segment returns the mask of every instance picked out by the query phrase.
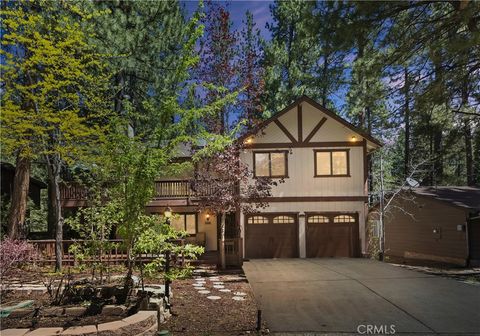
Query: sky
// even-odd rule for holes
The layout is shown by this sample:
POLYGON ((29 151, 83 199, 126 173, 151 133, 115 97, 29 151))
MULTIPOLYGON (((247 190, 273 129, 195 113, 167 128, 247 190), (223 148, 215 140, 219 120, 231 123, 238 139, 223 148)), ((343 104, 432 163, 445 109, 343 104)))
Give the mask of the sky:
MULTIPOLYGON (((245 11, 250 10, 257 27, 260 31, 263 38, 269 41, 270 37, 270 33, 266 27, 266 23, 271 20, 271 16, 269 6, 274 1, 260 0, 256 1, 223 1, 227 3, 227 7, 231 14, 231 18, 233 23, 233 30, 239 30, 245 17, 245 11)), ((181 3, 185 8, 189 16, 197 9, 198 1, 181 1, 181 3)))

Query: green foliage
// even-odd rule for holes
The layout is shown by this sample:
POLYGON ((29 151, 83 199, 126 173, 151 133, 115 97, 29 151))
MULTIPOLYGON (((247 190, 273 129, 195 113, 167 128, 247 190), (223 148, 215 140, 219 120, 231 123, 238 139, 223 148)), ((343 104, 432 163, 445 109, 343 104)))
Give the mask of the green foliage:
POLYGON ((183 277, 190 274, 191 268, 188 263, 182 266, 178 261, 181 256, 190 260, 195 260, 200 254, 204 252, 204 248, 190 244, 183 245, 179 244, 179 239, 187 237, 187 233, 183 231, 177 231, 168 224, 165 219, 155 215, 145 215, 140 218, 142 225, 142 231, 139 235, 133 250, 138 255, 147 254, 159 256, 145 265, 144 271, 147 276, 153 276, 165 269, 165 260, 163 256, 166 251, 170 251, 176 260, 173 265, 168 274, 164 274, 164 277, 173 280, 183 277))

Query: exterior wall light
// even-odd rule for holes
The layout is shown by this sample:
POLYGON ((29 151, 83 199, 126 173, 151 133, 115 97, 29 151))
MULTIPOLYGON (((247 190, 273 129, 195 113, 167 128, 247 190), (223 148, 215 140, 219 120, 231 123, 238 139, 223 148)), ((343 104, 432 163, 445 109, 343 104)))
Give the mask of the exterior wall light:
POLYGON ((352 136, 351 139, 352 142, 356 142, 357 140, 356 136, 352 136))
POLYGON ((207 213, 205 219, 205 224, 211 224, 210 219, 210 214, 207 213))

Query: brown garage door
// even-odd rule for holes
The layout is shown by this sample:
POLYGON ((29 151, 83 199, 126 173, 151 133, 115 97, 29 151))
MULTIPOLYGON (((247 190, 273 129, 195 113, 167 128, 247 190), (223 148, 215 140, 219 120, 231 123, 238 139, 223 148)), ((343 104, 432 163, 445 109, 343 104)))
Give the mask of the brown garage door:
POLYGON ((297 218, 296 214, 257 214, 246 217, 246 229, 245 233, 246 255, 247 258, 289 258, 298 257, 298 241, 297 218))
POLYGON ((329 257, 354 257, 358 255, 358 214, 334 214, 324 213, 322 214, 308 214, 306 217, 306 256, 310 258, 329 257))
POLYGON ((469 250, 470 254, 469 258, 470 266, 480 266, 480 218, 475 219, 471 219, 468 225, 469 230, 468 234, 469 238, 469 250))

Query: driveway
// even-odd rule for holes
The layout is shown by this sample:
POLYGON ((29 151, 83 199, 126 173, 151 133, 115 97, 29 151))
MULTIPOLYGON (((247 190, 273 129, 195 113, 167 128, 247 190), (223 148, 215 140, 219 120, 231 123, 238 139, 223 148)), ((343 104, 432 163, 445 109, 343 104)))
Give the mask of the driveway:
POLYGON ((428 334, 443 333, 480 335, 480 286, 467 284, 454 280, 429 275, 366 259, 263 259, 245 262, 243 268, 254 292, 255 297, 270 330, 276 332, 313 332, 367 334, 368 330, 382 334, 421 333, 428 334))

